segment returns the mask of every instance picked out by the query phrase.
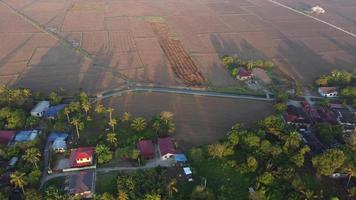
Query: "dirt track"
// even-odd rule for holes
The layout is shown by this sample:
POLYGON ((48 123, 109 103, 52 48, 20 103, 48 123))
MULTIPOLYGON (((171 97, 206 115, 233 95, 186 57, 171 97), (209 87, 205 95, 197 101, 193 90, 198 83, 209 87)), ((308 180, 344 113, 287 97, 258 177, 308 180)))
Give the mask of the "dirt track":
POLYGON ((143 93, 126 94, 121 97, 115 97, 105 100, 104 103, 115 108, 115 114, 127 111, 131 112, 135 116, 143 116, 149 119, 153 115, 162 111, 170 111, 175 113, 174 119, 176 123, 176 137, 180 144, 185 147, 189 147, 213 142, 224 137, 228 129, 237 122, 245 124, 247 126, 252 126, 259 120, 273 112, 273 103, 247 100, 237 100, 207 97, 201 97, 186 95, 162 94, 143 93))

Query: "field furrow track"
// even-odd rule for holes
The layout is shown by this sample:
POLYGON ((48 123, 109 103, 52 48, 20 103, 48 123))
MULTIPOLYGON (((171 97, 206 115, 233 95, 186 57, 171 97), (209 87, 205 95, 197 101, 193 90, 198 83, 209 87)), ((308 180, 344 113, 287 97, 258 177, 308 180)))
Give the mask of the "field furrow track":
POLYGON ((201 85, 206 81, 204 77, 190 56, 185 50, 183 46, 179 40, 170 38, 169 35, 169 30, 167 26, 163 24, 159 23, 151 23, 153 29, 157 37, 158 37, 159 43, 163 51, 172 67, 173 70, 177 77, 183 81, 186 85, 193 86, 201 85))

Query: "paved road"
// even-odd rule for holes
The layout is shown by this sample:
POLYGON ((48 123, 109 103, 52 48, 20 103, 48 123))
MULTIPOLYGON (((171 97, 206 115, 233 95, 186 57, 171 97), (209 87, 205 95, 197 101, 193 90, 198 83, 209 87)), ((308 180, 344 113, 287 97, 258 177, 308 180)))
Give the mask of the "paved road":
POLYGON ((179 88, 158 87, 142 86, 134 86, 132 87, 128 86, 130 87, 121 88, 117 90, 105 91, 107 92, 100 94, 102 95, 98 95, 98 97, 95 101, 104 99, 109 98, 115 96, 120 96, 127 93, 134 92, 146 92, 167 93, 180 94, 191 95, 195 95, 213 97, 229 98, 238 99, 244 99, 262 101, 273 101, 274 99, 275 98, 270 98, 269 94, 264 97, 260 97, 245 95, 232 94, 216 92, 199 89, 179 88))

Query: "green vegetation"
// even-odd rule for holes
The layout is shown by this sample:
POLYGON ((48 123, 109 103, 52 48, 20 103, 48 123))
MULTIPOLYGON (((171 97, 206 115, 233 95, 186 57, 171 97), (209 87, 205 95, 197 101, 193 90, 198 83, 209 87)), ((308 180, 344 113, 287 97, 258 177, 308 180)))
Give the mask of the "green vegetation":
POLYGON ((234 199, 238 193, 240 199, 310 199, 311 197, 319 199, 327 199, 336 195, 340 197, 346 195, 341 191, 346 191, 346 188, 336 190, 330 189, 328 183, 321 180, 321 176, 329 176, 335 172, 346 173, 351 177, 356 176, 355 150, 352 138, 348 138, 350 146, 346 145, 342 146, 340 150, 332 149, 316 155, 312 158, 306 154, 310 151, 309 147, 303 144, 299 134, 290 127, 284 124, 283 120, 279 117, 275 116, 270 116, 259 122, 259 128, 254 130, 243 129, 240 125, 235 125, 228 133, 226 139, 216 143, 198 148, 192 149, 189 153, 189 157, 194 171, 203 181, 206 180, 207 184, 206 190, 211 191, 214 199, 234 199), (316 169, 316 173, 312 170, 310 163, 316 169), (249 193, 249 187, 253 188, 254 192, 249 193))
POLYGON ((224 66, 230 73, 233 77, 236 77, 238 72, 237 69, 239 67, 243 67, 247 69, 248 70, 252 70, 255 68, 262 68, 267 69, 272 68, 274 67, 274 63, 272 61, 266 60, 242 60, 236 57, 231 56, 227 55, 223 55, 221 59, 224 66))
POLYGON ((350 72, 342 70, 342 71, 338 70, 334 70, 328 75, 323 75, 316 80, 315 83, 318 86, 332 86, 339 87, 340 90, 339 95, 345 102, 353 105, 356 106, 356 71, 350 72))

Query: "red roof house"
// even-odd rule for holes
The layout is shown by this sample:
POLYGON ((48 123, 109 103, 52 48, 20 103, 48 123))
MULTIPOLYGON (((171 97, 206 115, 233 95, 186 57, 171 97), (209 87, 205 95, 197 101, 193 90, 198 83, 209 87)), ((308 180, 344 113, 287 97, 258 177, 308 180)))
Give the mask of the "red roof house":
POLYGON ((141 157, 145 158, 146 159, 153 159, 154 157, 154 151, 153 144, 151 140, 142 140, 138 142, 137 146, 140 152, 141 157))
POLYGON ((161 157, 164 159, 167 159, 171 157, 176 153, 176 149, 174 147, 173 143, 173 139, 170 137, 166 137, 164 138, 158 138, 157 142, 158 144, 159 149, 161 157))
POLYGON ((93 163, 94 147, 78 147, 80 148, 73 149, 71 150, 70 159, 70 166, 73 167, 83 167, 92 165, 93 163))
POLYGON ((244 68, 242 67, 238 68, 238 70, 237 79, 242 80, 250 79, 252 77, 252 73, 244 68))
POLYGON ((1 130, 0 133, 0 145, 6 145, 4 146, 8 145, 15 135, 16 132, 15 131, 11 131, 1 130))

